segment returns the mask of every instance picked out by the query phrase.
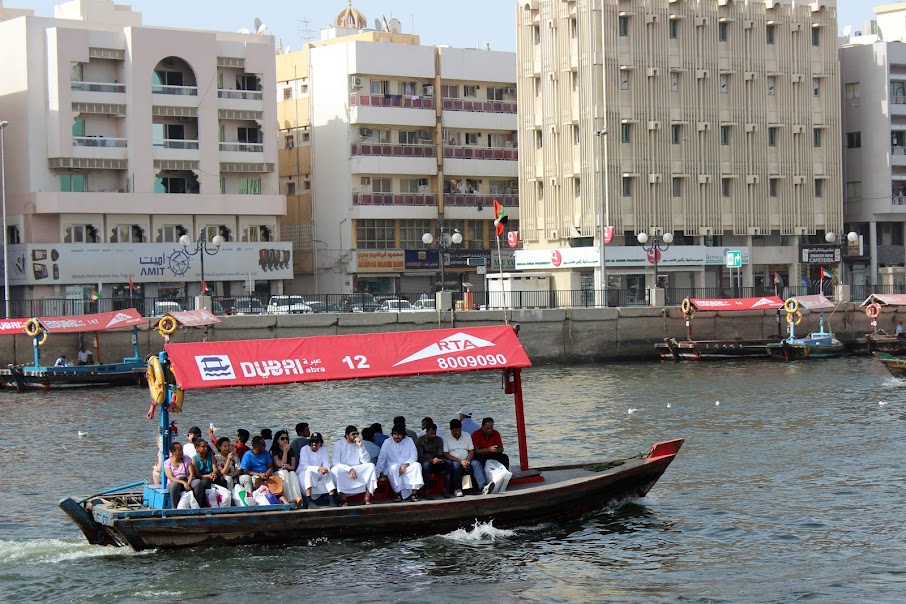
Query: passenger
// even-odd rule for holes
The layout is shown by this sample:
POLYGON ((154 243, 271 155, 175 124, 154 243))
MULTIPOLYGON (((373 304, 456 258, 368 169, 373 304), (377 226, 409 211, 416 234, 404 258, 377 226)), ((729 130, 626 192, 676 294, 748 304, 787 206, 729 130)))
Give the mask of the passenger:
POLYGON ((382 446, 384 441, 386 441, 389 437, 382 432, 382 424, 375 422, 370 426, 374 433, 374 441, 377 446, 380 447, 382 446))
POLYGON ((191 458, 195 456, 197 442, 201 442, 201 429, 197 426, 192 426, 187 433, 187 443, 183 446, 184 454, 191 458))
POLYGON ((303 501, 301 488, 296 471, 298 459, 293 453, 290 444, 287 430, 279 430, 276 434, 270 452, 272 457, 276 475, 283 479, 284 497, 298 507, 302 506, 303 501))
POLYGON ((474 447, 470 436, 463 431, 462 424, 459 419, 452 419, 450 423, 450 433, 444 437, 444 453, 447 460, 446 483, 446 491, 447 497, 451 491, 458 497, 463 497, 462 479, 463 473, 471 473, 479 489, 483 489, 486 485, 486 479, 481 465, 471 463, 474 456, 474 447))
POLYGON ((93 353, 85 348, 85 345, 81 346, 77 357, 78 365, 82 366, 85 365, 89 365, 94 363, 93 357, 93 353))
POLYGON ((362 430, 361 435, 363 440, 363 444, 371 459, 371 463, 376 463, 380 453, 380 448, 374 441, 374 432, 370 426, 362 430))
POLYGON ((267 428, 261 429, 261 435, 265 441, 265 445, 266 449, 270 450, 273 444, 273 435, 271 429, 267 428))
POLYGON ((256 436, 252 438, 252 449, 246 452, 242 458, 240 466, 244 473, 239 477, 241 486, 242 484, 248 493, 253 493, 256 488, 255 479, 261 479, 265 480, 274 474, 273 461, 270 455, 266 450, 264 444, 264 439, 260 436, 256 436))
POLYGON ((290 446, 297 460, 299 459, 301 450, 309 445, 309 438, 311 434, 308 423, 302 422, 296 424, 295 429, 297 437, 291 441, 290 446))
POLYGON ((246 452, 250 450, 246 443, 249 441, 250 435, 249 431, 241 428, 237 430, 237 441, 234 446, 235 458, 241 462, 246 452))
POLYGON ((209 447, 207 441, 199 438, 195 447, 196 453, 192 458, 194 478, 190 484, 196 499, 201 507, 208 507, 207 504, 205 491, 211 488, 212 484, 218 484, 219 486, 226 487, 226 482, 220 475, 219 470, 214 460, 214 456, 209 447))
POLYGON ((480 428, 480 425, 472 419, 472 412, 470 408, 466 407, 462 407, 458 414, 458 418, 462 425, 462 431, 470 435, 480 428))
POLYGON ((235 452, 228 437, 221 437, 217 442, 217 451, 215 451, 215 463, 217 464, 219 471, 225 482, 227 487, 231 492, 236 482, 236 478, 241 475, 242 471, 236 458, 235 452))
POLYGON ((421 466, 418 462, 418 454, 413 440, 406 433, 405 424, 395 423, 391 433, 391 438, 382 445, 377 467, 378 473, 386 475, 394 492, 394 501, 399 502, 410 497, 413 502, 418 501, 417 490, 424 486, 421 466))
POLYGON ((906 338, 906 332, 904 332, 904 328, 903 321, 899 320, 896 329, 896 337, 900 339, 906 338))
POLYGON ((330 471, 327 451, 323 446, 323 436, 319 433, 315 433, 310 436, 308 446, 301 449, 296 473, 301 483, 303 491, 303 507, 307 510, 313 497, 328 494, 335 503, 337 492, 333 477, 330 471))
POLYGON ((427 486, 425 493, 426 499, 429 499, 428 488, 430 485, 430 474, 444 474, 446 469, 446 459, 444 455, 444 444, 442 439, 437 436, 437 426, 432 423, 427 426, 425 435, 419 437, 416 443, 416 447, 418 454, 418 460, 421 465, 423 477, 427 486))
POLYGON ((67 367, 68 365, 67 360, 65 355, 60 355, 56 360, 54 364, 55 367, 67 367))
POLYGON ((169 448, 170 454, 164 463, 164 471, 167 478, 167 489, 170 495, 171 505, 173 509, 177 508, 181 496, 183 492, 189 492, 191 489, 191 483, 194 478, 194 468, 191 459, 183 454, 183 448, 181 444, 177 442, 172 442, 169 448))
MULTIPOLYGON (((395 416, 393 422, 393 426, 401 425, 404 429, 404 433, 411 438, 414 443, 418 436, 413 430, 406 428, 406 421, 404 416, 395 416)), ((381 446, 383 447, 383 442, 381 446)))
POLYGON ((482 420, 481 428, 472 435, 474 450, 473 464, 480 464, 489 483, 496 486, 489 489, 496 493, 505 492, 512 474, 509 470, 509 458, 503 451, 503 443, 499 432, 494 429, 494 419, 487 417, 482 420))
POLYGON ((372 502, 371 498, 377 486, 377 477, 374 464, 369 461, 370 457, 365 449, 356 427, 351 425, 346 428, 344 438, 337 440, 334 446, 333 455, 333 464, 331 471, 340 499, 341 505, 346 505, 346 496, 365 492, 364 503, 369 506, 372 502))
MULTIPOLYGON (((421 420, 421 429, 417 432, 417 436, 420 437, 425 435, 428 426, 434 424, 436 425, 431 417, 426 417, 421 420)), ((445 435, 445 431, 439 428, 436 428, 436 435, 441 438, 445 435)))

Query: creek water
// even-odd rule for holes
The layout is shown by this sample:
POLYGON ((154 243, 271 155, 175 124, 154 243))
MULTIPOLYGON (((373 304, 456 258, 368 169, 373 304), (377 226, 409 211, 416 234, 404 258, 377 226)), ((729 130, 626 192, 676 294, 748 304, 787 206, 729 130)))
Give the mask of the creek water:
MULTIPOLYGON (((430 537, 308 542, 291 546, 212 548, 144 552, 89 546, 56 505, 59 499, 147 478, 155 456, 156 422, 145 419, 147 393, 137 388, 0 393, 0 453, 5 462, 0 481, 0 600, 15 602, 207 602, 314 599, 332 601, 441 602, 481 600, 499 602, 677 602, 902 601, 906 575, 901 559, 906 528, 901 436, 906 425, 906 388, 870 358, 846 358, 791 364, 777 362, 539 366, 524 371, 529 455, 532 466, 622 457, 645 451, 652 443, 674 437, 688 439, 676 460, 648 496, 571 522, 502 529, 487 524, 430 537)), ((404 414, 413 426, 427 414, 442 426, 464 405, 494 419, 516 464, 512 398, 502 395, 499 373, 473 374, 188 393, 184 413, 174 416, 182 436, 190 426, 216 424, 219 433, 233 437, 236 429, 291 428, 306 420, 330 442, 349 424, 392 423, 393 415, 404 414)))

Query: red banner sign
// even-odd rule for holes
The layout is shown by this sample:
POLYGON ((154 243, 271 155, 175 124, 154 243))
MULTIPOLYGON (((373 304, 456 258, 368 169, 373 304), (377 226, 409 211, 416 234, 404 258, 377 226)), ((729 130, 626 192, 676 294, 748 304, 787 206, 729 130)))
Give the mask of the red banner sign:
POLYGON ((529 367, 531 363, 512 328, 504 325, 498 326, 354 335, 196 343, 167 343, 166 348, 180 387, 187 390, 196 389, 383 377, 529 367))
POLYGON ((181 325, 189 327, 209 325, 221 323, 221 320, 208 310, 203 309, 199 310, 177 311, 166 313, 173 317, 181 325))
POLYGON ((0 319, 0 335, 19 335, 23 333, 25 324, 29 319, 23 319, 11 318, 9 319, 0 319))
POLYGON ((717 299, 689 299, 696 310, 701 311, 737 311, 760 310, 774 310, 782 307, 784 302, 779 297, 773 296, 755 298, 717 299))
POLYGON ((48 333, 58 333, 93 332, 122 328, 141 324, 146 321, 134 308, 117 311, 84 315, 49 317, 38 317, 39 321, 48 333))

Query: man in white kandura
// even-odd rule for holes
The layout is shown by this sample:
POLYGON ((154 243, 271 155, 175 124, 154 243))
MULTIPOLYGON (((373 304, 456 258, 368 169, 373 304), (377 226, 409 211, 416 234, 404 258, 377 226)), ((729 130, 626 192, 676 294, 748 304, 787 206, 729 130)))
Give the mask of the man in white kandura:
POLYGON ((296 471, 302 485, 303 495, 303 507, 307 509, 312 498, 316 499, 321 495, 329 493, 332 499, 336 496, 336 488, 329 467, 329 462, 327 452, 323 445, 323 436, 319 433, 310 434, 308 445, 301 447, 296 471))
POLYGON ((333 465, 331 469, 340 499, 342 505, 346 506, 346 495, 365 493, 364 505, 371 505, 371 498, 377 486, 377 477, 374 464, 370 462, 370 457, 364 447, 356 426, 349 425, 345 431, 345 438, 336 441, 333 452, 333 465))
POLYGON ((387 476, 394 492, 394 501, 398 502, 411 496, 411 501, 418 501, 417 490, 424 486, 421 466, 418 462, 418 454, 414 443, 411 438, 407 436, 405 426, 400 424, 394 424, 390 439, 386 440, 382 446, 377 465, 377 471, 387 476))

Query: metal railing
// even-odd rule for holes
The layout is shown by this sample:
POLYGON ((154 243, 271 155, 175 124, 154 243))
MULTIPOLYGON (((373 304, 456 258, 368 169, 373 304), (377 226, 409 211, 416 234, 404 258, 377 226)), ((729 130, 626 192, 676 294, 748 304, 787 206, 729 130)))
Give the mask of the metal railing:
POLYGON ((126 89, 125 84, 115 83, 87 82, 81 81, 73 81, 71 84, 71 91, 94 92, 121 93, 125 93, 126 89))
POLYGON ((385 193, 353 193, 353 205, 388 206, 437 206, 437 196, 433 194, 386 193, 385 193))
POLYGON ((233 151, 238 152, 263 152, 263 143, 241 142, 220 142, 220 151, 231 152, 233 151))
POLYGON ((108 137, 97 135, 91 136, 73 136, 73 147, 80 147, 113 148, 126 148, 128 139, 123 138, 108 137))
POLYGON ((170 149, 195 150, 199 149, 199 140, 181 139, 164 139, 153 143, 154 147, 170 149))
POLYGON ((510 194, 495 195, 491 194, 465 193, 445 193, 444 198, 444 202, 446 206, 457 207, 488 207, 492 206, 494 200, 507 207, 514 207, 518 206, 518 195, 510 194))
POLYGON ((195 86, 182 86, 160 85, 152 85, 152 93, 155 94, 180 95, 185 96, 198 96, 198 88, 195 86))
POLYGON ((491 160, 518 161, 518 150, 514 148, 489 148, 473 146, 454 146, 444 145, 444 157, 452 159, 468 159, 491 160))
POLYGON ((356 156, 375 156, 408 158, 412 157, 419 158, 432 158, 436 157, 436 147, 432 145, 408 144, 370 143, 354 143, 351 148, 351 155, 356 156))
POLYGON ((475 112, 498 113, 506 113, 513 114, 517 113, 517 103, 514 101, 489 101, 469 100, 449 98, 442 98, 442 106, 444 110, 455 111, 475 112))
POLYGON ((352 94, 349 99, 351 106, 362 106, 400 108, 427 109, 435 109, 435 99, 432 97, 414 96, 369 94, 352 94))
POLYGON ((248 100, 263 100, 263 92, 261 91, 240 90, 228 89, 218 89, 218 98, 248 100))

